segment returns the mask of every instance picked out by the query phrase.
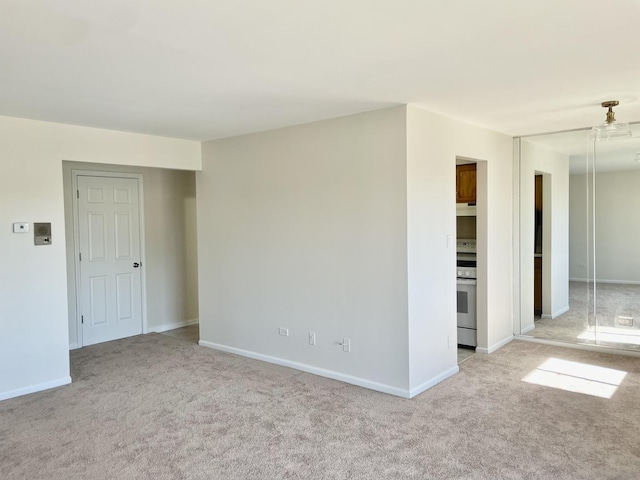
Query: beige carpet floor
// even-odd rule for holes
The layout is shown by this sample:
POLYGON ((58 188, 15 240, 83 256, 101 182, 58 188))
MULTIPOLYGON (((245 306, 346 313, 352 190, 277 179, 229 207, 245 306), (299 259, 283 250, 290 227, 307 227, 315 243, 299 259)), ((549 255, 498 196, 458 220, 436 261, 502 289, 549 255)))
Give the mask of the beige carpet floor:
MULTIPOLYGON (((4 480, 25 479, 571 479, 640 479, 640 359, 517 341, 488 356, 476 354, 460 365, 461 372, 413 399, 407 400, 284 368, 199 347, 191 341, 158 333, 88 347, 71 352, 73 385, 0 402, 0 477, 4 480), (551 357, 626 372, 621 384, 609 399, 526 382, 522 380, 551 357)), ((586 384, 594 386, 620 382, 616 376, 601 370, 598 378, 586 384)), ((578 374, 560 382, 561 387, 585 380, 578 374)))

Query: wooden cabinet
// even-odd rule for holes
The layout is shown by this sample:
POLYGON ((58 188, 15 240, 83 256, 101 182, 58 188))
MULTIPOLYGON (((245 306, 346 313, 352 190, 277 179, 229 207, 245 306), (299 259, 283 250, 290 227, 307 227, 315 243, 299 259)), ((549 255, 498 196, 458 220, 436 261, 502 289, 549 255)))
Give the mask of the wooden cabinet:
POLYGON ((537 255, 534 259, 534 315, 542 315, 542 257, 537 255))
POLYGON ((456 165, 456 203, 476 203, 476 164, 456 165))

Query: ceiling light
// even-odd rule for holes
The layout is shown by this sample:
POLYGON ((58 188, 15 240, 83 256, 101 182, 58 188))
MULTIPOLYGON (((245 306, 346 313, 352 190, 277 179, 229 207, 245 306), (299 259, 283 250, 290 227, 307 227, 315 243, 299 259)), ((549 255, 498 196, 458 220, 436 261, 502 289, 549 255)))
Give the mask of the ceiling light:
POLYGON ((593 127, 592 132, 595 140, 608 140, 613 138, 630 137, 631 135, 631 130, 628 123, 616 123, 615 116, 612 107, 616 106, 620 103, 616 100, 612 101, 608 101, 601 104, 603 108, 608 108, 605 122, 593 127))

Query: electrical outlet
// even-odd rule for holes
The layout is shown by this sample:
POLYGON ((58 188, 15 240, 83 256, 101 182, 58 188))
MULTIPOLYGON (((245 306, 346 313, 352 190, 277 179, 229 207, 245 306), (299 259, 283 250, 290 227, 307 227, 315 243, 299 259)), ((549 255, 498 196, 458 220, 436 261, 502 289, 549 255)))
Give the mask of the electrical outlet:
POLYGON ((447 338, 448 342, 448 349, 451 349, 452 347, 452 343, 450 334, 447 338))
POLYGON ((343 338, 343 340, 341 344, 344 352, 351 352, 350 339, 347 338, 343 338))
POLYGON ((286 328, 280 327, 279 330, 279 335, 284 336, 289 336, 289 330, 286 328))
POLYGON ((309 341, 309 345, 316 345, 316 336, 315 332, 309 332, 309 336, 308 341, 309 341))

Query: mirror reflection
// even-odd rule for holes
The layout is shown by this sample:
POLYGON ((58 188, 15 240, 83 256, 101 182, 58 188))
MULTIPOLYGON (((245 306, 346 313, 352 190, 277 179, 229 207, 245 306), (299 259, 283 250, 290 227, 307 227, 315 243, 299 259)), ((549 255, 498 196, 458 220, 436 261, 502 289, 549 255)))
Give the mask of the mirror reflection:
POLYGON ((594 344, 617 348, 640 350, 640 256, 633 250, 640 242, 640 214, 637 206, 640 201, 640 126, 636 123, 632 128, 633 137, 594 142, 590 129, 521 138, 520 147, 520 333, 536 338, 586 344, 594 344))

